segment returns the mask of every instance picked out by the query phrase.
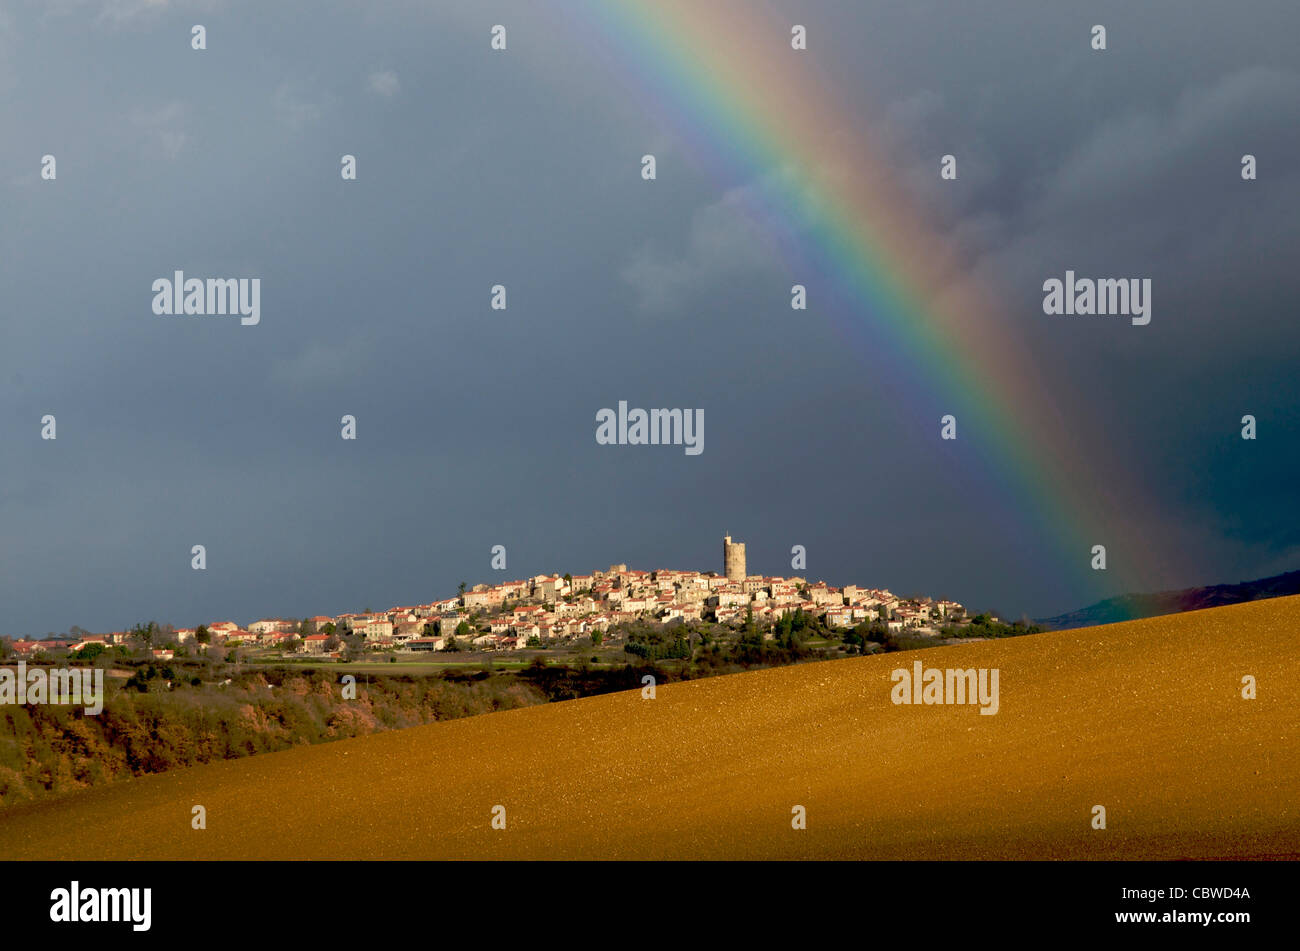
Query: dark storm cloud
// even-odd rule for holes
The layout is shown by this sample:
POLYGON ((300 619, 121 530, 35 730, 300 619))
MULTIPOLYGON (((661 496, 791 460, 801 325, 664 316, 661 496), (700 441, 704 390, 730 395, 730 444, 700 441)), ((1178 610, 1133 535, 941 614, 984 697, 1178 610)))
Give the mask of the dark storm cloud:
MULTIPOLYGON (((919 432, 905 381, 848 345, 827 321, 790 314, 788 266, 749 209, 787 168, 734 169, 726 182, 698 162, 669 109, 653 109, 563 4, 505 4, 485 14, 473 4, 162 4, 124 2, 20 4, 0 14, 0 284, 4 289, 0 440, 7 448, 0 498, 0 590, 8 633, 123 626, 149 617, 180 623, 379 608, 426 599, 489 577, 489 547, 507 545, 510 577, 627 563, 714 568, 724 530, 748 542, 752 570, 788 573, 790 545, 808 546, 810 574, 1038 614, 1075 607, 1082 594, 1059 567, 1035 562, 1032 542, 968 446, 958 449, 959 472, 939 463, 931 431, 919 432), (153 316, 150 283, 178 268, 193 276, 262 278, 262 324, 153 316), (618 403, 705 408, 705 453, 596 446, 595 411, 618 403), (486 29, 495 21, 511 25, 509 53, 489 59, 486 29), (647 150, 660 157, 660 180, 648 192, 636 164, 647 150), (488 288, 508 285, 509 310, 489 310, 488 288), (38 180, 43 153, 58 157, 58 182, 38 180), (357 155, 358 181, 339 180, 339 156, 357 155), (190 545, 207 545, 208 571, 189 570, 190 545), (58 416, 58 441, 38 439, 42 414, 58 416), (191 24, 208 26, 208 51, 189 49, 191 24), (339 439, 341 415, 358 417, 358 441, 339 439)), ((1084 440, 1100 439, 1167 503, 1160 517, 1131 515, 1193 554, 1194 572, 1168 584, 1230 581, 1296 566, 1294 385, 1300 80, 1291 46, 1300 14, 1290 2, 1198 10, 1183 3, 1101 5, 1085 14, 1031 4, 785 4, 792 22, 808 23, 819 67, 892 158, 896 181, 961 251, 965 273, 996 281, 1047 377, 1060 382, 1084 440), (1152 276, 1156 311, 1148 328, 1054 324, 1041 311, 1042 281, 1069 268, 1093 276, 1152 276), (941 153, 959 154, 961 187, 942 189, 934 171, 941 153), (1243 184, 1236 173, 1242 152, 1259 155, 1260 181, 1243 184), (1086 42, 1091 23, 1108 25, 1110 50, 1094 55, 1086 42), (1261 419, 1256 444, 1235 438, 1244 412, 1261 419)))

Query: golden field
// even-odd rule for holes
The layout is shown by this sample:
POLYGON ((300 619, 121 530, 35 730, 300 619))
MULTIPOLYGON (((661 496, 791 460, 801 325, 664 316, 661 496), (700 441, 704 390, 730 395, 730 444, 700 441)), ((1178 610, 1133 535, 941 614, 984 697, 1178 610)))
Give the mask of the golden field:
POLYGON ((778 669, 662 686, 652 701, 635 691, 475 717, 133 779, 0 813, 0 856, 8 858, 121 859, 820 858, 847 859, 1123 859, 1300 857, 1300 596, 1094 628, 778 669), (891 671, 920 661, 928 668, 998 668, 1000 712, 982 717, 977 706, 912 706, 891 704, 891 671), (1091 828, 1092 806, 1106 806, 1107 829, 1091 828), (207 829, 191 829, 191 808, 206 807, 207 829), (806 807, 807 829, 790 828, 794 805, 806 807), (1241 698, 1244 675, 1256 677, 1258 699, 1241 698), (506 829, 491 828, 493 806, 506 809, 506 829))

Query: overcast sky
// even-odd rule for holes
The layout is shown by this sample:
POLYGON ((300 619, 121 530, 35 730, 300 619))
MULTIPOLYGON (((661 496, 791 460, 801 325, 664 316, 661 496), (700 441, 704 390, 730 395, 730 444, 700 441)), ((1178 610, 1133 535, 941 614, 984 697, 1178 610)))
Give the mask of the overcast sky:
MULTIPOLYGON (((454 594, 457 584, 628 565, 720 570, 722 534, 747 542, 751 573, 790 574, 790 546, 806 546, 810 577, 948 597, 1013 616, 1057 614, 1096 597, 1019 527, 987 473, 935 461, 933 428, 917 434, 910 407, 881 402, 871 346, 846 346, 831 320, 788 310, 789 270, 745 200, 782 168, 721 169, 706 163, 643 79, 631 75, 576 3, 267 3, 4 0, 0 15, 0 634, 119 629, 147 618, 177 624, 380 609, 454 594), (192 277, 260 277, 262 322, 155 316, 151 284, 179 268, 192 277), (596 445, 595 412, 622 399, 633 406, 705 409, 704 450, 596 445), (487 49, 492 24, 508 26, 507 52, 487 49), (659 179, 641 182, 639 158, 655 153, 659 179), (508 310, 490 310, 488 289, 507 285, 508 310), (341 155, 357 155, 358 180, 340 179, 341 155), (506 545, 507 571, 490 570, 490 549, 506 545), (192 24, 207 27, 207 50, 190 49, 192 24), (342 415, 357 417, 357 440, 340 439, 342 415), (56 156, 57 180, 40 180, 44 154, 56 156), (57 417, 57 440, 41 440, 43 415, 57 417), (207 570, 190 569, 194 544, 206 546, 207 570)), ((819 67, 887 151, 900 193, 932 219, 971 270, 996 283, 1078 426, 1164 506, 1132 519, 1182 552, 1180 568, 1155 575, 1168 587, 1236 581, 1298 568, 1300 204, 1300 8, 1293 1, 1094 3, 1084 14, 1034 2, 810 2, 764 4, 776 22, 805 23, 819 67), (1097 325, 1075 335, 1047 329, 1041 282, 1071 266, 1088 275, 1153 278, 1155 314, 1148 328, 1097 325), (962 188, 941 190, 936 160, 960 142, 962 188), (1108 26, 1104 67, 1087 48, 1091 23, 1108 26), (1260 180, 1243 184, 1238 169, 1243 152, 1258 156, 1260 180), (1257 441, 1239 439, 1243 414, 1259 419, 1257 441)), ((1119 570, 1104 579, 1111 594, 1134 587, 1119 570)))

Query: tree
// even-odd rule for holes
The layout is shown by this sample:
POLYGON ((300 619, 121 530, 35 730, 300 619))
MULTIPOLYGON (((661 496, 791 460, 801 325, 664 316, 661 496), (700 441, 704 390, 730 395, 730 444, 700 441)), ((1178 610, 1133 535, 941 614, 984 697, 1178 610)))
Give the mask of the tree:
POLYGON ((472 629, 467 621, 461 620, 455 629, 455 636, 462 637, 466 637, 472 633, 472 629))
POLYGON ((467 587, 467 582, 461 581, 458 586, 458 591, 459 595, 463 598, 467 587))
POLYGON ((200 644, 209 644, 211 641, 211 635, 206 625, 200 624, 195 630, 195 641, 200 644))
POLYGON ((859 643, 864 647, 866 642, 874 642, 884 645, 889 637, 889 631, 887 625, 879 620, 861 622, 851 630, 856 639, 852 641, 846 636, 845 643, 859 643))
POLYGON ((151 621, 146 624, 142 622, 137 624, 131 629, 130 634, 144 644, 145 648, 153 645, 155 638, 159 633, 159 629, 156 622, 151 621))
POLYGON ((99 643, 90 643, 70 655, 70 660, 85 660, 93 662, 99 655, 107 651, 107 647, 99 643))
POLYGON ((148 692, 150 688, 149 681, 157 678, 157 670, 151 665, 146 667, 138 668, 124 684, 124 689, 131 690, 135 690, 142 693, 148 692))

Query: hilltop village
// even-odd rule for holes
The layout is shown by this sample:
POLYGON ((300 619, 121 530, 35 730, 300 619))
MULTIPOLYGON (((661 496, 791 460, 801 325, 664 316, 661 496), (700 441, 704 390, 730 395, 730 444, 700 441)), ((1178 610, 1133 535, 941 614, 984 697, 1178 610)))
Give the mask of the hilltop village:
POLYGON ((64 641, 18 640, 11 645, 18 656, 60 647, 76 651, 92 645, 146 647, 160 660, 207 650, 210 645, 271 649, 280 652, 339 657, 348 644, 372 652, 410 653, 455 650, 496 651, 556 648, 582 640, 594 646, 619 644, 630 625, 657 625, 669 629, 678 624, 705 622, 762 632, 765 639, 775 638, 784 618, 815 619, 828 630, 849 630, 870 621, 891 632, 938 634, 940 629, 969 623, 962 605, 954 601, 899 597, 887 590, 849 585, 837 587, 803 578, 748 575, 744 545, 727 536, 723 543, 723 573, 673 570, 634 570, 620 563, 590 574, 543 575, 496 584, 462 585, 456 596, 381 611, 295 619, 263 618, 244 626, 222 620, 195 628, 120 631, 64 641))

